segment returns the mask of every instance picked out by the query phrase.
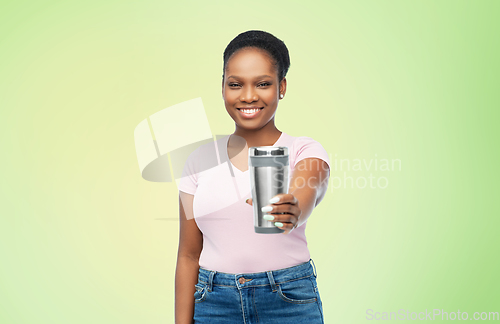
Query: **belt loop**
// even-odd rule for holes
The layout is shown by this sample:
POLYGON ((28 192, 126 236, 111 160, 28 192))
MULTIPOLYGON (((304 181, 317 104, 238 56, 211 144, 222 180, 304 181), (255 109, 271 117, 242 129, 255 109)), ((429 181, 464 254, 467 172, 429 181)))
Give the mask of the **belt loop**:
POLYGON ((214 276, 217 271, 213 270, 211 271, 210 272, 208 286, 208 291, 210 292, 212 291, 213 279, 214 276))
POLYGON ((272 276, 272 271, 266 271, 268 277, 272 290, 272 292, 276 292, 276 286, 273 275, 272 276))
POLYGON ((312 259, 311 257, 310 260, 312 262, 314 273, 313 273, 316 278, 317 278, 317 274, 315 265, 313 260, 312 259))

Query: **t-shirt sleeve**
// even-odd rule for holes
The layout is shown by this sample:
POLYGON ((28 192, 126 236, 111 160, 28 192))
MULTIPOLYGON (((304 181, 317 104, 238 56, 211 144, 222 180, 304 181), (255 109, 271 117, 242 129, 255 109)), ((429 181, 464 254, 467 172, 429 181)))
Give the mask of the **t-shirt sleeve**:
POLYGON ((295 158, 293 162, 292 168, 295 168, 295 165, 300 161, 307 158, 317 158, 321 159, 327 163, 330 169, 330 160, 328 154, 321 144, 313 139, 312 138, 303 136, 304 137, 298 137, 294 145, 295 147, 295 158))
POLYGON ((197 149, 191 153, 188 157, 185 163, 183 168, 182 175, 178 183, 178 190, 194 195, 196 191, 198 183, 198 176, 197 172, 196 163, 197 159, 196 158, 198 151, 197 149))

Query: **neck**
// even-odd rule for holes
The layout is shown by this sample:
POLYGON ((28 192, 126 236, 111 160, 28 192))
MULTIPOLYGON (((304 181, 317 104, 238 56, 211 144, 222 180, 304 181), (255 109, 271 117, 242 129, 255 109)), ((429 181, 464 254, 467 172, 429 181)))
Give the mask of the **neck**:
POLYGON ((272 146, 280 137, 282 132, 277 129, 274 124, 270 122, 266 125, 260 129, 256 130, 252 129, 243 129, 237 126, 235 130, 234 135, 244 138, 246 142, 248 147, 257 146, 272 146))

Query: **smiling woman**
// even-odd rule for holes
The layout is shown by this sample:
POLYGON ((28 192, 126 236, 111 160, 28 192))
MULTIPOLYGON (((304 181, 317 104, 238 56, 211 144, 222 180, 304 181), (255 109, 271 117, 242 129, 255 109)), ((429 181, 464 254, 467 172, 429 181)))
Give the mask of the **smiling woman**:
POLYGON ((324 197, 327 188, 330 166, 328 155, 320 143, 307 136, 294 137, 277 129, 274 121, 279 101, 285 97, 287 83, 286 76, 290 63, 287 47, 280 39, 264 31, 252 30, 240 34, 230 42, 225 50, 222 80, 222 95, 226 109, 236 125, 234 133, 215 142, 222 164, 206 169, 201 161, 213 155, 214 143, 199 146, 187 159, 179 185, 180 219, 180 238, 175 283, 175 323, 323 323, 323 308, 316 279, 317 275, 307 245, 305 226, 314 209, 324 197), (265 208, 267 220, 284 230, 282 234, 261 234, 254 231, 252 203, 248 164, 248 148, 254 146, 285 146, 289 148, 290 184, 288 193, 276 195, 265 208))
POLYGON ((262 49, 248 46, 240 49, 235 53, 230 56, 229 65, 226 61, 223 77, 222 93, 225 103, 226 109, 231 117, 235 120, 237 130, 234 134, 247 139, 249 130, 256 130, 264 128, 265 133, 277 133, 278 131, 274 125, 274 117, 278 104, 278 99, 283 98, 286 91, 286 78, 279 79, 272 57, 269 53, 262 49), (246 123, 245 127, 239 127, 239 124, 244 119, 246 123))

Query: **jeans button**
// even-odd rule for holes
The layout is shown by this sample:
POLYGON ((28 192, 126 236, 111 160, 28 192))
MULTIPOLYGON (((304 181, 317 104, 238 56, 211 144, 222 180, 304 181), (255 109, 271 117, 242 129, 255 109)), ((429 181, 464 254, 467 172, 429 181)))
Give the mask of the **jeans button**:
POLYGON ((239 283, 242 284, 246 283, 245 282, 245 278, 241 277, 239 279, 239 283))

